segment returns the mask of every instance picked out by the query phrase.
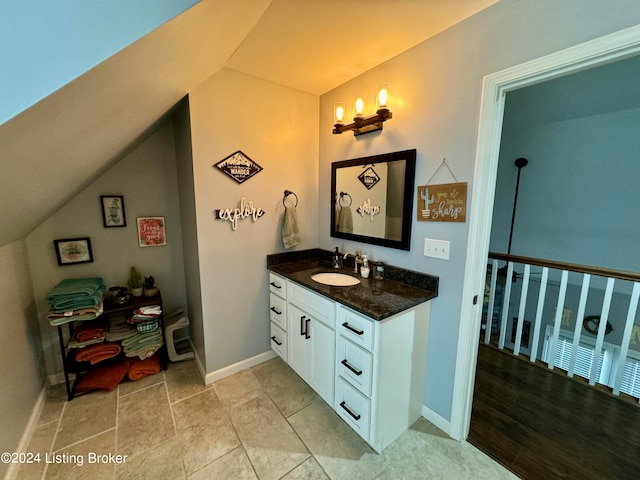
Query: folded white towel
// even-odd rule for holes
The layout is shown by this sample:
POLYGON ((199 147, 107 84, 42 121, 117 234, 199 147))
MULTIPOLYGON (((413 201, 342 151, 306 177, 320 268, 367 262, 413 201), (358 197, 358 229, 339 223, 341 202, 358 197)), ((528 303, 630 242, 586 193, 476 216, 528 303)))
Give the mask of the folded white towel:
POLYGON ((282 229, 282 235, 285 248, 289 248, 301 243, 297 219, 297 215, 295 207, 290 207, 285 207, 284 219, 282 229))

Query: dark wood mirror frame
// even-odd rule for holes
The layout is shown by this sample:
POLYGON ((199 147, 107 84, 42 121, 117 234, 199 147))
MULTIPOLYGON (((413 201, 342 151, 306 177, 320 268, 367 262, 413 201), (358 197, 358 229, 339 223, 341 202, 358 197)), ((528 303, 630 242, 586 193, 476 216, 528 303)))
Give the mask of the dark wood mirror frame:
POLYGON ((413 217, 413 198, 416 157, 416 149, 402 151, 347 160, 332 163, 331 180, 331 214, 330 235, 333 237, 404 250, 410 250, 411 232, 413 217), (401 160, 406 160, 404 175, 402 224, 401 229, 401 236, 399 240, 363 235, 355 233, 349 233, 341 232, 336 229, 336 199, 340 191, 336 189, 337 169, 355 166, 363 166, 371 164, 377 164, 401 160))

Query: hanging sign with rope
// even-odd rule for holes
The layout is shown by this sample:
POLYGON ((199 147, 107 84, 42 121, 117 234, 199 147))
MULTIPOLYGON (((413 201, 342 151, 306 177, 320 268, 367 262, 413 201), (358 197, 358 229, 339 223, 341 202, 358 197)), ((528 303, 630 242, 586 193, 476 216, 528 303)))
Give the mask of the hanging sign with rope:
POLYGON ((447 164, 445 158, 434 174, 425 186, 418 186, 418 192, 417 221, 448 222, 466 222, 467 182, 459 182, 447 164), (456 183, 442 184, 430 184, 430 182, 443 165, 446 166, 453 177, 456 183))

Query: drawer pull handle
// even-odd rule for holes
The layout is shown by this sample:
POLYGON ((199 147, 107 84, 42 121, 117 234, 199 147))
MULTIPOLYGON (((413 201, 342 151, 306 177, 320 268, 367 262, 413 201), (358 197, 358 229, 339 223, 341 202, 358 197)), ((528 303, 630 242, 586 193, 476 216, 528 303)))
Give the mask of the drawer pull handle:
POLYGON ((305 321, 306 315, 305 317, 304 315, 300 317, 300 335, 305 337, 306 339, 306 333, 304 329, 305 325, 305 321))
POLYGON ((273 336, 271 338, 278 346, 282 345, 282 342, 280 342, 275 338, 277 337, 273 336))
POLYGON ((309 339, 310 337, 309 330, 309 326, 310 318, 307 318, 305 321, 305 339, 309 339))
POLYGON ((278 315, 280 315, 283 313, 279 311, 274 307, 272 307, 269 309, 278 315))
POLYGON ((356 414, 347 406, 345 401, 342 401, 340 404, 341 407, 353 418, 357 421, 361 418, 361 415, 356 414))
POLYGON ((281 289, 282 287, 273 282, 270 282, 270 285, 278 289, 281 289))
POLYGON ((358 370, 350 364, 349 363, 346 359, 345 359, 341 361, 341 364, 358 376, 362 375, 363 371, 362 370, 358 370))
POLYGON ((355 333, 358 335, 363 335, 364 333, 364 331, 363 330, 359 330, 351 326, 348 322, 344 322, 343 324, 342 322, 342 326, 355 333))

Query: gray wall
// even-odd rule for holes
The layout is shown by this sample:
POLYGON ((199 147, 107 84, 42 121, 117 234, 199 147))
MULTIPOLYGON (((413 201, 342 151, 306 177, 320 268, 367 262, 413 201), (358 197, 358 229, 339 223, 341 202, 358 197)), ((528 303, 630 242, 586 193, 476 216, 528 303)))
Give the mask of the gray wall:
POLYGON ((176 165, 172 126, 168 122, 152 134, 108 171, 85 189, 28 236, 27 243, 33 286, 40 322, 47 371, 49 375, 63 372, 56 329, 50 325, 46 317, 48 306, 46 299, 48 293, 61 279, 101 276, 107 286, 126 285, 130 267, 135 265, 143 276, 153 275, 162 294, 165 311, 169 312, 178 306, 185 305, 184 270, 182 252, 182 238, 176 175, 176 165), (90 237, 94 261, 86 264, 58 266, 53 245, 54 239, 90 237), (138 246, 136 218, 142 216, 165 216, 167 245, 151 247, 138 246), (127 226, 123 228, 104 228, 99 195, 123 195, 127 226))
POLYGON ((189 101, 187 96, 180 104, 173 115, 173 128, 174 132, 181 219, 184 262, 186 297, 187 310, 190 323, 189 330, 192 343, 201 365, 205 366, 205 347, 199 260, 193 168, 193 161, 191 143, 191 131, 189 101))
MULTIPOLYGON (((482 80, 486 75, 635 24, 640 23, 640 4, 634 0, 619 0, 612 2, 585 0, 552 1, 503 0, 491 7, 322 96, 320 112, 320 226, 319 247, 330 248, 338 244, 350 252, 361 246, 331 238, 329 232, 329 204, 330 165, 333 161, 413 148, 417 149, 418 159, 416 184, 425 184, 445 157, 459 181, 473 181, 482 80), (386 123, 384 132, 356 139, 347 135, 335 136, 331 134, 333 102, 349 100, 355 92, 365 92, 372 96, 376 85, 383 80, 392 84, 390 105, 394 118, 386 123)), ((440 295, 432 304, 425 398, 425 405, 446 420, 450 419, 451 412, 467 240, 468 224, 414 222, 410 253, 369 246, 363 248, 371 257, 401 266, 440 276, 440 295), (451 256, 449 262, 423 257, 424 237, 451 240, 451 256)), ((433 183, 450 183, 452 177, 438 174, 433 183)), ((473 201, 473 193, 470 188, 468 201, 473 201)))
MULTIPOLYGON (((25 242, 22 240, 0 247, 0 303, 2 307, 0 311, 0 377, 2 381, 0 392, 0 433, 0 452, 14 452, 18 446, 44 383, 42 352, 39 328, 25 242)), ((3 477, 8 467, 2 462, 0 466, 0 477, 3 477)))

